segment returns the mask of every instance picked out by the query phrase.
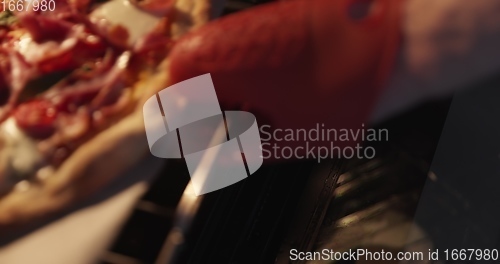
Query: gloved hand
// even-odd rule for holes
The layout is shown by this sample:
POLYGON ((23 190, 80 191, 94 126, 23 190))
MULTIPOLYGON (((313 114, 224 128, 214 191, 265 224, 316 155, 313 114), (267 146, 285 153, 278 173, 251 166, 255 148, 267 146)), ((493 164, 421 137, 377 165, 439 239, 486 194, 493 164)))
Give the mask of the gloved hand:
POLYGON ((247 105, 254 114, 260 114, 259 125, 263 119, 277 129, 295 128, 310 129, 321 123, 326 128, 355 129, 368 122, 381 120, 427 98, 444 94, 462 84, 473 81, 499 68, 489 57, 498 57, 490 45, 485 45, 481 39, 492 39, 497 43, 500 22, 494 19, 500 4, 495 0, 465 1, 427 1, 423 4, 417 0, 292 0, 272 3, 222 18, 207 25, 179 40, 171 54, 171 76, 175 82, 206 73, 211 73, 219 99, 222 103, 247 105), (473 26, 467 26, 466 22, 471 22, 473 26))
POLYGON ((218 97, 222 103, 246 105, 276 128, 311 128, 324 123, 325 127, 346 128, 360 127, 366 121, 383 85, 391 71, 398 48, 400 23, 399 19, 400 9, 398 0, 357 1, 347 0, 295 0, 265 5, 219 19, 180 39, 170 54, 171 64, 171 77, 176 82, 207 73, 212 75, 218 97))

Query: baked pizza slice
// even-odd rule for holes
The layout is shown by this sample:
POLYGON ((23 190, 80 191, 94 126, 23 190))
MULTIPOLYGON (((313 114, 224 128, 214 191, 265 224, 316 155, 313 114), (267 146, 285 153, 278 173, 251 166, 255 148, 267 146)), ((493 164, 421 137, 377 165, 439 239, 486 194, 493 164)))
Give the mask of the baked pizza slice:
POLYGON ((160 90, 170 85, 168 73, 168 54, 176 38, 209 20, 210 12, 209 0, 147 0, 143 1, 123 0, 100 1, 84 0, 50 0, 56 8, 43 10, 26 7, 22 10, 7 10, 0 14, 0 215, 0 228, 24 225, 48 216, 94 193, 140 160, 148 151, 142 116, 142 106, 145 100, 160 90))

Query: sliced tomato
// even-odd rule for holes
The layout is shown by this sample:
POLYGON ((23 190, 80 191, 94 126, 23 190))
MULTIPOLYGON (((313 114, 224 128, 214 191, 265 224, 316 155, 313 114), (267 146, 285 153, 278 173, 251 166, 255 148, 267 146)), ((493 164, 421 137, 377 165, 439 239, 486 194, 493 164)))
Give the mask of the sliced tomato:
POLYGON ((40 139, 46 138, 53 134, 55 127, 54 125, 58 112, 56 108, 53 104, 46 100, 34 100, 22 104, 18 106, 14 113, 14 117, 18 126, 29 135, 35 138, 40 139))

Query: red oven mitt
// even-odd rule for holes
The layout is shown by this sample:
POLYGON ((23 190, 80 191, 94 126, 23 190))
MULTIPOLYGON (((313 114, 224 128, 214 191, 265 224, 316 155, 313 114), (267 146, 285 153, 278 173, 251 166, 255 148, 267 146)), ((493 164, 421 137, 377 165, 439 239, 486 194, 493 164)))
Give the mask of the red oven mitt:
MULTIPOLYGON (((385 82, 391 73, 399 46, 400 34, 400 0, 295 0, 271 3, 221 18, 204 26, 180 39, 170 54, 171 64, 170 73, 174 83, 209 72, 213 79, 217 95, 225 110, 234 110, 234 106, 243 106, 256 115, 259 126, 268 124, 274 129, 311 129, 318 126, 337 129, 357 129, 362 127, 367 120, 385 82)), ((292 142, 276 142, 287 146, 297 144, 292 142)), ((337 142, 337 145, 350 144, 355 142, 337 142)), ((308 142, 314 145, 320 145, 326 142, 308 142)))

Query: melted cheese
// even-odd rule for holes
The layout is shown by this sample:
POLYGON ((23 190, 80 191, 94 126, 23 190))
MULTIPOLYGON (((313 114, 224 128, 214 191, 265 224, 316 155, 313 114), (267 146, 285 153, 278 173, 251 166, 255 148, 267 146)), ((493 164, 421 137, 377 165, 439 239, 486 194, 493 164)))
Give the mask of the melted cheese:
POLYGON ((44 160, 37 147, 36 142, 19 129, 14 119, 9 117, 0 127, 0 139, 2 151, 0 153, 0 190, 10 187, 16 183, 27 178, 35 175, 36 171, 42 167, 44 160))
POLYGON ((129 37, 127 42, 132 47, 138 39, 150 32, 151 32, 161 19, 161 17, 142 10, 134 6, 127 0, 113 0, 115 1, 110 1, 102 5, 92 12, 90 16, 92 21, 97 24, 101 18, 111 25, 120 25, 128 30, 129 37))

